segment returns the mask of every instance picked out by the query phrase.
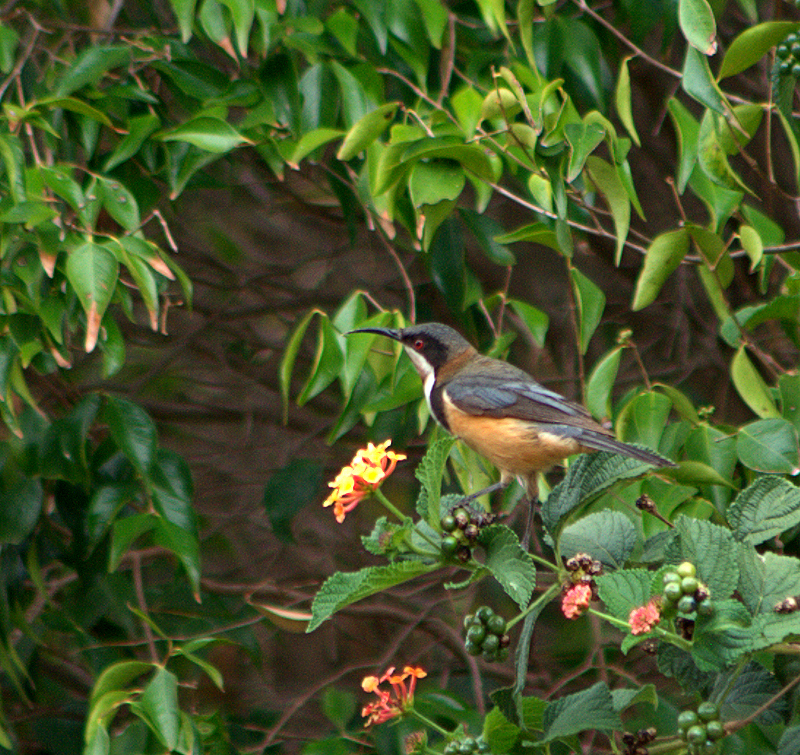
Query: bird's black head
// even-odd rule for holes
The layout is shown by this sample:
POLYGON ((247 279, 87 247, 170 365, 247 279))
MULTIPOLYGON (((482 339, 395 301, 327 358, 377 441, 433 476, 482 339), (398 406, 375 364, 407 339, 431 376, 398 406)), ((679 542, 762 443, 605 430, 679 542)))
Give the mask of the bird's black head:
POLYGON ((473 347, 459 334, 448 326, 438 323, 423 323, 400 329, 370 327, 349 331, 353 333, 365 332, 381 334, 400 342, 408 353, 417 369, 424 378, 431 372, 435 373, 450 360, 473 347))

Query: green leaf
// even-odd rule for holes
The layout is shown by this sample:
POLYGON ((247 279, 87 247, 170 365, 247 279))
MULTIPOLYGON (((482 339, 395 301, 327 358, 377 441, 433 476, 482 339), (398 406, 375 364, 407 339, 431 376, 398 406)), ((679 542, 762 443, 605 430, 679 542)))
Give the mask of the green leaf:
POLYGON ((762 418, 776 418, 780 416, 769 389, 760 374, 751 361, 743 344, 734 356, 730 368, 732 380, 740 396, 755 414, 762 418))
POLYGON ((656 237, 648 249, 645 258, 644 264, 638 278, 631 308, 635 311, 643 309, 655 301, 663 285, 667 279, 677 268, 689 250, 689 237, 687 229, 680 229, 664 233, 656 237))
POLYGON ((755 421, 740 428, 737 434, 737 454, 744 465, 759 472, 797 475, 800 470, 800 462, 797 432, 790 422, 782 418, 772 418, 755 421))
POLYGON ((126 660, 113 663, 105 667, 97 678, 92 689, 88 707, 93 708, 101 697, 111 692, 126 690, 129 684, 135 679, 153 669, 153 664, 148 662, 133 660, 126 660))
POLYGON ((677 135, 679 156, 676 183, 678 193, 682 195, 695 167, 697 160, 697 149, 699 134, 699 124, 689 111, 680 101, 673 97, 668 101, 668 110, 677 135))
POLYGON ((152 530, 156 526, 157 519, 151 512, 129 516, 121 519, 117 519, 113 522, 112 529, 111 545, 109 553, 109 572, 115 571, 124 556, 135 541, 142 535, 152 530))
POLYGON ((312 605, 312 618, 306 630, 311 632, 340 609, 364 598, 435 570, 438 566, 415 560, 396 562, 388 565, 368 567, 356 572, 337 572, 325 581, 316 595, 312 605))
POLYGON ((618 78, 615 90, 615 106, 620 120, 637 147, 641 146, 633 117, 631 99, 631 85, 629 69, 630 56, 621 60, 618 78))
POLYGON ((605 731, 622 729, 622 723, 618 713, 614 709, 612 694, 605 682, 599 682, 586 690, 562 697, 549 703, 544 714, 544 738, 540 742, 549 742, 559 738, 568 737, 589 730, 605 731))
POLYGON ((55 84, 54 92, 57 97, 65 97, 86 85, 99 82, 107 71, 124 65, 130 61, 132 48, 127 45, 114 45, 110 46, 89 46, 79 54, 55 84))
POLYGON ((337 159, 346 161, 352 159, 365 149, 386 130, 393 120, 399 104, 397 101, 383 105, 369 112, 354 123, 347 133, 344 140, 337 153, 337 159))
POLYGON ((157 441, 157 433, 155 424, 149 414, 137 404, 126 398, 109 395, 106 400, 105 415, 113 440, 140 474, 146 474, 155 457, 157 441))
POLYGON ((631 210, 631 202, 627 191, 620 179, 615 168, 607 162, 598 157, 590 156, 586 162, 586 167, 592 182, 605 199, 611 212, 616 234, 615 265, 619 266, 622 253, 629 230, 631 210))
POLYGON ((481 249, 491 261, 498 265, 509 266, 514 265, 516 261, 514 254, 504 245, 496 241, 496 237, 501 234, 503 228, 499 222, 481 213, 464 208, 459 208, 458 213, 475 238, 481 249))
POLYGON ((655 686, 652 684, 647 684, 637 689, 629 689, 625 688, 612 690, 612 695, 614 703, 614 710, 621 713, 633 706, 642 703, 647 703, 656 709, 659 701, 655 686))
POLYGON ((283 408, 283 416, 284 424, 287 420, 292 371, 304 336, 314 316, 326 316, 321 310, 316 309, 311 311, 300 320, 285 347, 279 369, 279 382, 283 408))
POLYGON ((605 296, 600 288, 573 266, 570 271, 578 313, 579 341, 579 347, 582 354, 587 352, 590 340, 601 320, 605 305, 605 296))
POLYGON ((738 586, 738 591, 744 604, 752 615, 765 614, 774 614, 775 606, 790 596, 800 595, 800 563, 796 557, 779 555, 769 551, 761 555, 748 542, 742 542, 736 555, 740 565, 740 576, 738 586))
POLYGON ((694 47, 690 45, 687 48, 681 84, 686 93, 706 107, 721 115, 725 114, 726 103, 711 73, 707 58, 694 47))
POLYGON ((698 668, 702 671, 719 672, 753 649, 754 640, 750 614, 742 604, 735 600, 719 600, 714 598, 714 613, 709 618, 699 615, 696 621, 691 654, 698 668))
POLYGON ((603 140, 605 136, 605 128, 595 123, 569 123, 564 128, 564 134, 570 146, 570 155, 566 179, 568 183, 572 183, 581 173, 588 157, 603 140))
POLYGON ((197 0, 169 0, 172 9, 176 16, 181 33, 181 37, 184 44, 188 42, 191 38, 195 14, 195 8, 197 0))
POLYGON ((237 44, 238 51, 243 58, 247 58, 250 32, 254 18, 255 8, 254 0, 220 0, 230 11, 233 22, 237 44))
POLYGON ((736 560, 730 557, 736 548, 734 537, 729 529, 701 520, 680 515, 675 522, 675 528, 679 537, 668 547, 667 562, 676 564, 685 561, 689 561, 696 565, 697 578, 707 586, 715 602, 728 598, 737 587, 739 571, 736 560))
POLYGON ((800 725, 793 725, 783 730, 777 747, 777 755, 792 755, 800 751, 800 725))
POLYGON ((532 223, 521 227, 514 231, 495 237, 495 241, 504 244, 513 243, 523 241, 540 244, 559 252, 561 252, 556 235, 550 228, 543 223, 532 223))
POLYGON ((612 412, 611 399, 614 385, 618 372, 624 346, 617 346, 602 357, 594 366, 588 378, 586 392, 586 407, 596 419, 601 420, 610 417, 612 412))
MULTIPOLYGON (((150 135, 156 132, 160 125, 160 118, 152 112, 129 118, 127 126, 128 132, 111 153, 103 164, 102 170, 107 173, 130 158, 137 153, 150 135)), ((193 6, 195 0, 190 0, 193 6)), ((182 0, 173 0, 174 3, 182 0)))
POLYGON ((291 460, 271 476, 265 487, 262 501, 272 527, 272 531, 282 542, 293 542, 291 523, 297 513, 318 494, 322 478, 322 466, 320 462, 302 458, 291 460))
POLYGON ((27 195, 25 177, 25 155, 19 138, 13 135, 0 133, 0 152, 6 171, 8 190, 15 204, 25 202, 27 195))
POLYGON ((657 391, 645 391, 636 396, 624 407, 617 420, 617 431, 626 441, 639 443, 651 448, 658 449, 672 406, 672 402, 668 397, 657 391))
POLYGON ((409 178, 409 191, 412 203, 415 207, 420 208, 426 205, 435 205, 444 201, 458 199, 465 185, 466 178, 462 167, 457 163, 441 160, 436 160, 429 162, 419 161, 412 167, 409 178))
POLYGON ((222 154, 230 151, 245 144, 254 144, 251 140, 241 134, 230 124, 226 121, 212 116, 199 116, 171 129, 156 133, 154 137, 165 142, 176 141, 189 143, 207 152, 214 154, 222 154))
POLYGON ((698 135, 698 162, 705 175, 715 184, 727 189, 735 191, 741 190, 753 193, 733 170, 730 165, 720 134, 721 130, 721 117, 708 109, 702 118, 698 135))
POLYGON ((198 535, 196 516, 193 504, 194 491, 191 474, 188 465, 180 455, 168 449, 158 449, 148 471, 153 507, 160 516, 186 532, 196 540, 198 535))
POLYGON ((541 509, 541 516, 546 529, 554 540, 558 541, 560 529, 568 517, 581 506, 595 499, 608 490, 615 483, 637 477, 652 469, 652 465, 626 457, 607 452, 580 455, 571 465, 563 481, 553 488, 541 509))
POLYGON ((583 551, 612 569, 621 569, 633 551, 638 541, 638 533, 630 519, 622 513, 608 510, 593 513, 576 521, 563 529, 559 541, 559 553, 565 558, 583 551))
POLYGON ((714 14, 707 0, 679 0, 678 16, 681 30, 689 44, 705 55, 709 56, 714 55, 717 49, 716 26, 714 14))
POLYGON ((69 252, 66 267, 66 275, 75 292, 87 316, 87 327, 85 347, 87 352, 91 352, 96 344, 101 319, 115 291, 118 275, 118 263, 116 257, 106 248, 90 242, 86 242, 69 252))
POLYGON ((189 586, 196 601, 200 603, 200 580, 201 572, 199 543, 196 533, 191 533, 162 517, 158 517, 154 522, 153 535, 155 545, 170 551, 176 556, 184 570, 188 579, 189 586))
POLYGON ((287 159, 288 165, 294 169, 298 169, 301 161, 310 154, 322 146, 342 136, 344 132, 338 129, 326 128, 318 128, 307 132, 302 135, 295 145, 291 154, 287 159))
POLYGON ((726 513, 735 539, 754 545, 757 545, 779 535, 800 523, 800 489, 783 478, 771 476, 760 477, 739 494, 726 513))
POLYGON ((129 231, 137 230, 141 224, 138 204, 134 196, 121 182, 103 177, 99 177, 96 185, 97 193, 103 207, 113 219, 119 223, 123 228, 129 231))
POLYGON ((793 21, 769 21, 747 28, 733 39, 724 55, 718 76, 719 80, 737 74, 758 62, 773 47, 782 41, 790 33, 800 29, 800 23, 793 21))
POLYGON ((341 373, 344 367, 344 356, 340 342, 341 336, 336 333, 327 315, 320 312, 320 327, 318 335, 316 353, 310 373, 302 390, 297 399, 297 403, 302 406, 330 385, 341 373))
POLYGON ((482 738, 489 746, 492 753, 496 755, 504 755, 512 750, 519 738, 521 731, 520 727, 508 720, 498 707, 494 707, 487 714, 483 723, 482 738))
POLYGON ((619 619, 627 622, 632 610, 645 605, 649 602, 651 595, 652 573, 644 569, 626 569, 603 574, 596 578, 599 595, 612 615, 619 619))
POLYGON ((523 301, 515 299, 509 299, 509 305, 514 312, 520 319, 529 332, 534 341, 540 348, 544 347, 545 338, 549 327, 549 317, 541 310, 523 301))
POLYGON ((532 596, 536 583, 536 570, 532 559, 528 553, 521 548, 516 534, 505 525, 492 525, 481 529, 478 541, 486 550, 485 566, 503 588, 507 595, 519 605, 520 609, 526 608, 532 596))
POLYGON ((5 478, 13 478, 0 481, 0 540, 0 544, 19 545, 29 536, 38 521, 44 501, 44 493, 41 480, 27 477, 21 474, 5 471, 5 478))
POLYGON ((783 374, 778 379, 782 416, 791 422, 799 434, 800 432, 800 375, 795 375, 783 374))
POLYGON ((455 440, 452 436, 443 436, 429 444, 425 455, 415 469, 415 476, 421 482, 422 487, 417 503, 417 512, 433 529, 439 530, 441 488, 446 462, 455 440))
MULTIPOLYGON (((16 54, 19 41, 19 36, 15 30, 9 26, 0 23, 0 70, 5 74, 10 73, 13 69, 16 62, 16 54)), ((6 749, 11 749, 10 744, 6 749)))
POLYGON ((138 699, 129 704, 131 711, 141 718, 156 736, 162 745, 171 751, 177 747, 180 727, 180 710, 178 704, 178 681, 176 675, 164 668, 158 668, 153 677, 147 684, 138 699))

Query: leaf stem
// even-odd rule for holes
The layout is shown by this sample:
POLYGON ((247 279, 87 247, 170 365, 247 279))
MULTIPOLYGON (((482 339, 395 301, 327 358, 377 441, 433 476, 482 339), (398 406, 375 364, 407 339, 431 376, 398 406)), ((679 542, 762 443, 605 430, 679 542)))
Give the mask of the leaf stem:
MULTIPOLYGON (((374 493, 382 505, 402 523, 411 522, 411 518, 397 509, 382 492, 380 488, 376 488, 374 493)), ((441 548, 440 544, 434 541, 418 528, 415 528, 415 533, 435 549, 439 551, 441 548)))

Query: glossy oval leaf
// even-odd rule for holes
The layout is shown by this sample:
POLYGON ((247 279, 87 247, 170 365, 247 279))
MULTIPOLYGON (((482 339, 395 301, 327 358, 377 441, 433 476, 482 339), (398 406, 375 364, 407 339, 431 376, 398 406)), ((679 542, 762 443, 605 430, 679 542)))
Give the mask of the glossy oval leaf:
POLYGON ((679 0, 678 16, 681 30, 688 42, 703 54, 709 56, 713 55, 717 49, 716 26, 713 12, 707 0, 679 0))
POLYGON ((731 363, 730 371, 733 382, 740 396, 756 415, 762 418, 776 418, 780 416, 770 391, 764 380, 750 359, 743 344, 738 350, 731 363))
POLYGON ((629 68, 630 57, 625 57, 621 63, 615 91, 615 106, 620 120, 633 141, 637 146, 641 146, 641 144, 636 128, 633 116, 631 97, 631 84, 629 68))
POLYGON ((134 402, 124 397, 109 395, 106 402, 105 415, 113 440, 138 472, 144 476, 155 458, 157 442, 157 430, 154 422, 147 412, 134 402))
POLYGON ((344 140, 337 153, 337 159, 342 160, 350 160, 366 148, 385 131, 391 123, 397 110, 399 103, 395 102, 385 104, 371 111, 359 119, 347 133, 344 140))
POLYGON ((177 141, 190 143, 209 153, 220 154, 230 151, 245 144, 253 144, 251 140, 239 133, 231 124, 219 118, 208 116, 200 116, 167 131, 161 132, 155 136, 162 141, 177 141))
POLYGON ((66 274, 86 314, 87 322, 85 348, 87 352, 91 352, 96 344, 101 320, 114 292, 118 277, 118 260, 107 248, 88 242, 69 252, 66 267, 66 274))
POLYGON ((412 203, 416 208, 425 205, 434 205, 447 200, 456 200, 460 195, 465 185, 466 178, 460 164, 449 161, 435 160, 429 162, 421 161, 416 163, 412 169, 409 178, 409 191, 412 203))
POLYGON ((617 375, 624 346, 617 346, 602 357, 595 365, 590 374, 587 382, 586 397, 586 407, 596 419, 601 420, 611 416, 611 398, 614 385, 617 375))
POLYGON ((611 212, 616 235, 615 264, 619 266, 630 224, 631 208, 631 200, 614 167, 603 159, 593 156, 589 156, 586 161, 586 168, 592 182, 605 199, 611 212))
POLYGON ((667 232, 656 237, 648 249, 645 257, 645 261, 637 282, 632 305, 632 310, 637 311, 651 304, 656 298, 666 280, 679 265, 689 250, 689 235, 685 228, 667 232))
POLYGON ((742 463, 749 468, 761 472, 775 474, 797 474, 800 469, 799 465, 797 432, 790 422, 782 418, 771 418, 756 421, 742 427, 737 434, 737 453, 742 463))
POLYGON ((592 281, 576 268, 571 268, 571 275, 574 294, 577 307, 579 334, 579 347, 582 354, 586 353, 590 340, 601 320, 605 306, 606 298, 601 289, 592 281))
POLYGON ((719 80, 736 74, 755 64, 773 47, 778 44, 790 33, 800 29, 800 23, 793 21, 769 21, 747 28, 733 39, 725 53, 718 75, 719 80))

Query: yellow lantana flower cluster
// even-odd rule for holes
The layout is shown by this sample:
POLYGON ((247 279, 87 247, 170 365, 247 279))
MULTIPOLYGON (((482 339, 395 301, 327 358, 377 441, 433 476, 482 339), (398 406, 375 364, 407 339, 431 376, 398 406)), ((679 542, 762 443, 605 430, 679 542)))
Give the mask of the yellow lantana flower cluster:
POLYGON ((398 461, 404 460, 407 456, 388 450, 391 440, 387 440, 377 446, 370 442, 366 449, 359 449, 349 465, 343 468, 329 486, 334 489, 322 505, 326 507, 333 506, 337 523, 343 522, 347 513, 353 510, 363 498, 378 488, 382 483, 394 470, 398 461))

